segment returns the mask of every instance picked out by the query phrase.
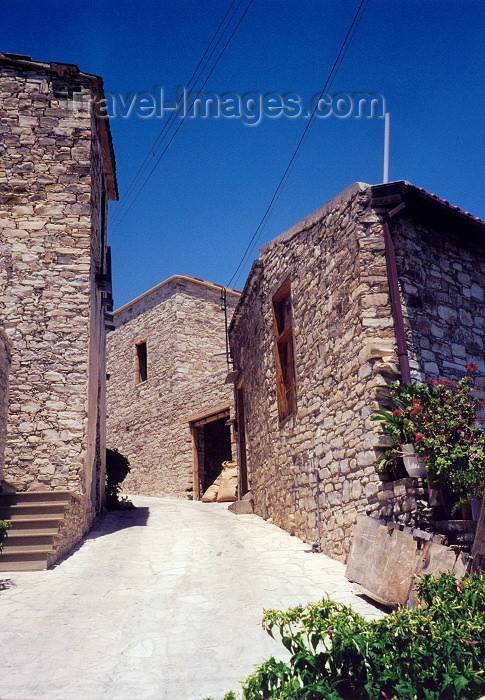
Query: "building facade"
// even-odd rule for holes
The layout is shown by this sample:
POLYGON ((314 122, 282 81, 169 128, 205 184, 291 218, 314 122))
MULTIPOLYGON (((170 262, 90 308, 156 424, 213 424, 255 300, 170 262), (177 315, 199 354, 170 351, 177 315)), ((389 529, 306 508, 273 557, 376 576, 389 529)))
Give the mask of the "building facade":
POLYGON ((113 313, 115 330, 108 335, 108 388, 107 447, 118 450, 130 460, 131 472, 122 487, 127 492, 198 499, 219 474, 222 461, 231 460, 232 442, 230 421, 233 402, 232 387, 224 383, 227 373, 225 315, 230 316, 241 293, 188 276, 175 275, 113 313))
POLYGON ((387 397, 389 384, 396 379, 459 378, 470 360, 484 370, 485 315, 485 251, 483 245, 484 222, 407 183, 399 182, 372 187, 361 183, 354 184, 316 212, 263 247, 259 259, 255 261, 230 326, 230 342, 234 359, 242 490, 251 489, 257 513, 311 542, 316 542, 331 556, 346 559, 358 513, 409 519, 423 490, 415 480, 384 482, 374 467, 385 439, 369 416, 387 397))
POLYGON ((24 55, 0 54, 0 237, 0 312, 11 355, 5 458, 1 476, 6 489, 19 491, 65 490, 75 495, 70 536, 74 541, 81 536, 103 504, 105 473, 105 312, 111 308, 109 252, 106 243, 107 201, 117 199, 115 165, 108 120, 98 117, 90 107, 92 100, 104 97, 101 78, 81 72, 76 65, 37 62, 24 55))

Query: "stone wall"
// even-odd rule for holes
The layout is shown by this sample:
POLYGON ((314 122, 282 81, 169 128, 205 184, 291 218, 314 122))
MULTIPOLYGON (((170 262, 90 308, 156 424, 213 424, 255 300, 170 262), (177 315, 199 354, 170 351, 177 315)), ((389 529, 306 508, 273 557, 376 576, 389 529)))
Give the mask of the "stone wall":
POLYGON ((100 79, 80 72, 76 66, 38 63, 6 54, 0 56, 0 131, 1 135, 0 200, 0 311, 12 351, 6 461, 3 477, 18 490, 43 489, 68 489, 86 498, 86 508, 91 511, 93 472, 98 480, 102 479, 102 464, 97 466, 102 449, 103 377, 105 373, 103 292, 97 287, 98 275, 104 272, 106 249, 105 229, 107 200, 116 198, 113 157, 109 150, 109 126, 93 116, 88 108, 89 99, 100 90, 100 79), (109 171, 111 179, 108 193, 106 179, 109 171), (73 94, 79 107, 74 109, 73 94))
POLYGON ((476 380, 479 387, 485 391, 485 370, 484 349, 485 327, 485 254, 482 241, 470 236, 458 225, 438 225, 432 221, 423 222, 410 215, 391 223, 401 290, 408 349, 414 379, 439 378, 459 379, 466 374, 466 364, 470 362, 476 363, 480 370, 476 380))
POLYGON ((309 541, 321 541, 322 550, 341 559, 348 553, 357 512, 410 524, 428 516, 424 486, 405 479, 393 484, 382 481, 374 466, 386 441, 378 425, 368 419, 372 409, 386 404, 389 383, 401 377, 396 358, 394 319, 391 310, 382 216, 402 202, 407 206, 395 211, 390 226, 395 252, 409 361, 413 379, 463 376, 468 362, 476 362, 484 376, 483 341, 485 332, 483 222, 404 182, 372 187, 357 183, 303 221, 262 248, 251 273, 231 325, 230 338, 236 368, 243 384, 249 484, 254 497, 256 512, 309 541), (287 278, 291 285, 297 402, 297 410, 283 421, 278 411, 273 299, 287 278))
POLYGON ((8 402, 8 382, 11 358, 9 341, 4 331, 0 329, 0 483, 3 477, 4 461, 6 440, 7 428, 8 402))
MULTIPOLYGON (((193 494, 193 452, 189 420, 194 415, 233 404, 232 386, 225 384, 226 374, 224 313, 221 307, 221 287, 185 276, 174 276, 114 313, 115 330, 108 335, 107 447, 116 449, 129 458, 132 470, 122 488, 128 492, 191 498, 193 494), (146 342, 148 380, 136 384, 136 343, 146 342)), ((239 293, 227 290, 229 316, 239 297, 239 293)))
POLYGON ((53 551, 50 555, 47 563, 49 567, 70 550, 75 542, 76 544, 90 528, 96 516, 95 508, 91 505, 86 506, 86 500, 72 491, 69 498, 69 504, 65 506, 64 514, 64 518, 59 528, 58 534, 54 539, 54 546, 53 551))
POLYGON ((230 337, 236 369, 240 369, 244 387, 249 484, 254 496, 256 512, 311 542, 317 541, 320 533, 322 550, 342 559, 348 550, 357 513, 364 512, 369 499, 382 487, 374 466, 379 433, 369 416, 376 399, 396 375, 393 322, 390 310, 382 228, 370 205, 369 189, 362 185, 355 185, 287 232, 262 248, 260 260, 252 275, 260 278, 248 281, 247 292, 235 314, 230 337), (272 298, 288 275, 291 282, 297 400, 297 412, 282 422, 278 417, 272 298), (321 482, 317 488, 316 471, 321 482))

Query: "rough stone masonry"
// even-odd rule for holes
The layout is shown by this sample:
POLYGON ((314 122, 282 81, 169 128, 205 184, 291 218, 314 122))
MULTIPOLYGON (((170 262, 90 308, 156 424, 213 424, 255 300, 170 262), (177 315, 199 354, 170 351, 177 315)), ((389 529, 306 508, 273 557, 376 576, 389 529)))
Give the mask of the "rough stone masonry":
POLYGON ((337 558, 347 557, 358 512, 408 520, 423 489, 409 481, 383 483, 375 467, 383 437, 378 426, 368 418, 387 396, 389 383, 400 376, 396 345, 396 321, 393 317, 383 223, 389 211, 404 204, 390 224, 395 254, 405 347, 403 351, 413 379, 459 378, 466 373, 466 362, 476 362, 485 376, 483 353, 485 336, 485 256, 483 245, 485 223, 406 182, 372 187, 358 182, 295 226, 263 247, 252 269, 230 327, 230 340, 238 377, 238 396, 244 403, 249 488, 253 494, 256 512, 311 542, 320 540, 323 551, 337 558), (275 336, 281 299, 286 299, 290 311, 293 349, 285 371, 278 373, 281 348, 289 343, 290 326, 278 340, 275 336), (297 398, 283 416, 281 386, 297 398), (293 367, 296 390, 288 383, 293 367))
MULTIPOLYGON (((108 351, 107 448, 117 449, 129 458, 132 470, 122 486, 127 492, 198 499, 203 489, 203 475, 197 465, 203 462, 195 444, 197 435, 196 424, 218 418, 221 423, 227 423, 233 402, 232 386, 225 384, 227 372, 225 353, 225 325, 220 286, 184 275, 175 275, 113 313, 116 329, 108 335, 108 351)), ((230 316, 240 296, 239 292, 226 289, 227 309, 230 316)), ((221 459, 230 459, 231 452, 221 459)))
POLYGON ((76 494, 81 504, 81 529, 86 529, 103 500, 104 478, 105 312, 111 301, 106 285, 110 276, 106 242, 107 201, 117 197, 114 159, 108 121, 96 117, 87 106, 91 98, 102 95, 102 81, 98 77, 80 72, 75 65, 36 62, 25 56, 0 53, 0 311, 11 357, 6 447, 2 479, 18 490, 66 489, 76 494))

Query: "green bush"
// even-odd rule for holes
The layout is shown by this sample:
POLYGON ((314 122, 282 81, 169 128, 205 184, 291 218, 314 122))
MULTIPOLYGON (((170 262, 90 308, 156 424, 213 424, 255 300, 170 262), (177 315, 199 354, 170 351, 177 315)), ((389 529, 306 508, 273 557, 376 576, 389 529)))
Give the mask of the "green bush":
POLYGON ((412 610, 402 608, 379 620, 368 621, 348 607, 328 600, 284 612, 272 610, 265 613, 262 625, 272 637, 277 630, 283 644, 292 656, 287 663, 271 658, 262 664, 243 684, 243 699, 248 700, 469 700, 476 700, 485 693, 485 674, 483 668, 485 653, 485 576, 477 574, 458 582, 453 574, 445 573, 437 577, 425 574, 417 585, 419 608, 412 610))
POLYGON ((106 503, 108 508, 118 508, 122 503, 119 498, 119 494, 121 489, 121 484, 130 471, 129 460, 117 450, 106 449, 106 503))
POLYGON ((0 520, 0 553, 3 548, 5 538, 6 539, 10 525, 10 523, 6 521, 0 520))

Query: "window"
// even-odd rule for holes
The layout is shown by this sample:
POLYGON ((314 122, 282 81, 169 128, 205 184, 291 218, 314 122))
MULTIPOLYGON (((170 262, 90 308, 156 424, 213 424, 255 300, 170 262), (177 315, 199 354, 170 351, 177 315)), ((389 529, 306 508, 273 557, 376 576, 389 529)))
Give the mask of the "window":
POLYGON ((135 345, 136 354, 135 357, 135 383, 138 384, 146 381, 148 377, 147 376, 147 345, 146 340, 135 345))
POLYGON ((273 307, 276 363, 276 372, 279 418, 283 419, 295 412, 296 408, 296 386, 294 356, 291 293, 290 283, 288 279, 273 298, 273 307))

